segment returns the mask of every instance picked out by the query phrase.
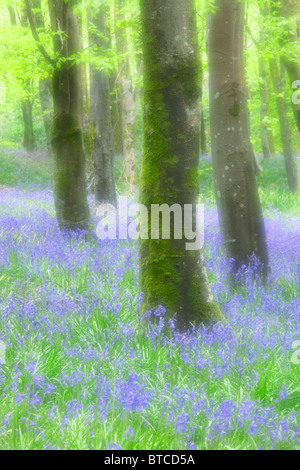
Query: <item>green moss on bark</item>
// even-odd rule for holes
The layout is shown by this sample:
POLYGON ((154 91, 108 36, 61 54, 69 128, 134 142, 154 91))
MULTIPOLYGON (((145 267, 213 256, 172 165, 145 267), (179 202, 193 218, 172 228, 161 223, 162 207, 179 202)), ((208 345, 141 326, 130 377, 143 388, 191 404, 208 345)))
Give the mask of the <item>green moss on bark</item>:
MULTIPOLYGON (((143 147, 139 202, 145 205, 151 215, 151 204, 179 204, 183 212, 184 204, 197 204, 199 197, 199 156, 200 122, 201 72, 197 42, 193 41, 197 36, 196 27, 192 14, 193 0, 188 0, 180 6, 176 4, 173 8, 183 8, 185 12, 186 29, 182 31, 183 36, 190 35, 190 43, 186 51, 179 55, 164 49, 168 41, 164 41, 164 31, 160 31, 159 22, 154 17, 153 9, 147 10, 151 6, 142 0, 144 63, 144 124, 143 147), (191 46, 195 50, 191 54, 191 46)), ((140 288, 144 295, 141 314, 162 304, 167 310, 168 317, 177 313, 179 328, 188 328, 191 322, 208 323, 225 320, 209 289, 204 266, 200 258, 200 252, 187 252, 185 237, 181 240, 173 240, 171 231, 171 240, 139 240, 140 270, 140 288)), ((161 11, 161 0, 152 2, 152 7, 157 7, 156 15, 161 11)), ((151 217, 148 217, 148 231, 151 235, 151 217)))

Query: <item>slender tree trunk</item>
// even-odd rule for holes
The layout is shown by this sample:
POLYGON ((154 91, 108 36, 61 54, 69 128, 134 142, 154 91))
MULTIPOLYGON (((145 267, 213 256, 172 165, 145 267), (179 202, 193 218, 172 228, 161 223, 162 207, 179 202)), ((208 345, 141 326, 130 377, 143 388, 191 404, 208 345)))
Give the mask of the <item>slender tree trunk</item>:
MULTIPOLYGON (((281 0, 281 13, 286 19, 290 20, 288 24, 285 27, 288 34, 287 37, 290 47, 295 46, 295 50, 299 49, 300 37, 300 0, 281 0)), ((289 53, 282 56, 282 60, 287 71, 289 76, 290 84, 292 86, 294 82, 300 80, 300 63, 299 56, 293 57, 293 53, 290 53, 290 49, 288 47, 289 53)), ((300 104, 292 103, 296 125, 300 134, 300 104)))
MULTIPOLYGON (((269 114, 269 101, 268 92, 267 75, 266 66, 264 58, 262 54, 265 48, 265 35, 264 30, 260 30, 260 39, 258 43, 251 34, 252 41, 254 42, 257 48, 258 56, 259 75, 260 81, 259 87, 260 95, 260 100, 261 104, 260 109, 260 120, 261 142, 263 157, 267 159, 271 158, 274 151, 274 143, 272 133, 268 128, 267 121, 269 114)), ((268 10, 268 6, 266 2, 262 3, 258 1, 259 8, 262 16, 267 15, 268 10)))
POLYGON ((210 107, 213 167, 218 210, 221 231, 226 254, 232 261, 231 273, 233 281, 236 274, 243 265, 247 265, 254 253, 261 265, 261 273, 264 280, 267 276, 269 265, 265 228, 255 175, 254 161, 250 143, 249 124, 244 67, 244 1, 232 0, 216 0, 216 13, 211 15, 210 20, 208 48, 210 80, 210 107))
POLYGON ((7 6, 9 13, 11 25, 15 25, 17 24, 16 15, 15 7, 12 5, 7 5, 7 6))
POLYGON ((58 57, 59 65, 54 69, 53 83, 54 116, 51 131, 51 141, 55 162, 55 188, 54 195, 57 218, 61 230, 66 230, 89 229, 91 217, 87 200, 85 170, 85 158, 81 125, 82 121, 80 67, 69 58, 80 51, 80 33, 76 15, 72 12, 72 7, 76 4, 76 0, 71 0, 67 2, 63 0, 49 0, 49 9, 53 31, 56 33, 54 37, 54 50, 58 57), (64 31, 63 35, 58 32, 64 31))
MULTIPOLYGON (((255 172, 257 175, 261 173, 262 169, 259 163, 258 158, 255 152, 251 137, 251 127, 250 110, 248 104, 248 100, 247 102, 247 106, 248 128, 249 138, 250 148, 250 152, 253 160, 255 172)), ((247 10, 244 14, 244 22, 243 26, 244 34, 244 41, 245 49, 247 46, 247 30, 246 26, 248 25, 248 14, 247 10)), ((245 70, 246 68, 246 56, 243 49, 244 67, 245 70)), ((248 99, 249 99, 249 90, 246 86, 246 91, 248 99)))
MULTIPOLYGON (((183 210, 185 203, 195 208, 199 198, 199 165, 201 78, 195 6, 194 0, 163 0, 141 0, 144 65, 144 142, 140 183, 140 203, 144 205, 151 214, 151 204, 178 204, 183 210)), ((168 316, 177 313, 178 326, 182 329, 189 327, 190 322, 206 323, 225 320, 211 292, 204 264, 202 250, 186 250, 186 236, 177 239, 171 225, 170 239, 151 239, 152 222, 149 215, 148 239, 141 239, 139 247, 140 267, 140 288, 144 295, 142 307, 142 314, 162 304, 167 310, 168 316)))
MULTIPOLYGON (((30 79, 25 81, 26 86, 24 91, 27 91, 27 96, 23 100, 21 104, 24 128, 23 145, 26 151, 33 151, 35 148, 34 127, 33 124, 33 112, 32 114, 33 106, 33 100, 32 95, 30 90, 31 86, 30 79)), ((17 25, 16 16, 16 12, 14 6, 8 4, 8 9, 11 23, 12 27, 17 25)), ((27 25, 27 18, 25 4, 21 2, 21 26, 24 27, 27 25)))
POLYGON ((293 154, 291 135, 291 132, 288 114, 288 103, 286 97, 286 89, 285 74, 281 64, 280 69, 276 59, 272 58, 270 61, 270 68, 276 100, 279 119, 281 137, 286 170, 289 189, 294 192, 297 186, 296 172, 293 154))
POLYGON ((92 65, 90 64, 88 72, 86 65, 82 63, 80 74, 81 72, 82 96, 82 107, 83 111, 82 120, 83 138, 84 150, 86 158, 86 175, 87 187, 91 194, 95 195, 95 168, 93 154, 93 146, 91 128, 91 101, 90 96, 91 92, 90 87, 90 81, 88 78, 92 65))
MULTIPOLYGON (((116 28, 116 42, 118 55, 123 58, 119 63, 118 77, 120 108, 120 113, 122 133, 122 146, 124 166, 124 175, 129 191, 133 191, 137 183, 135 152, 135 132, 138 106, 140 90, 138 86, 134 89, 133 86, 129 62, 127 55, 128 49, 125 31, 117 25, 116 28)), ((116 0, 116 8, 115 8, 117 20, 120 18, 120 12, 124 6, 124 0, 116 0)))
MULTIPOLYGON (((87 65, 85 62, 80 65, 81 85, 81 96, 82 102, 81 106, 82 110, 82 122, 83 140, 84 150, 86 158, 86 173, 87 185, 90 190, 94 195, 94 168, 92 150, 92 146, 90 128, 91 128, 90 117, 90 102, 89 85, 87 65)), ((82 31, 85 20, 89 21, 86 17, 86 12, 82 12, 77 17, 79 25, 80 31, 82 31)), ((83 40, 84 39, 80 38, 80 49, 84 48, 83 47, 83 40)))
POLYGON ((42 113, 46 139, 47 146, 50 146, 50 137, 51 125, 53 117, 53 113, 52 100, 50 92, 50 80, 46 79, 40 79, 39 82, 39 91, 40 101, 42 113))
POLYGON ((22 101, 22 111, 24 127, 24 137, 23 142, 24 148, 28 151, 33 151, 35 148, 35 144, 33 124, 33 116, 32 114, 33 102, 31 98, 29 98, 22 101))
POLYGON ((124 175, 130 192, 133 191, 137 183, 135 151, 135 132, 137 113, 138 100, 135 95, 134 91, 132 88, 132 80, 124 75, 121 77, 122 100, 123 117, 122 121, 123 135, 123 147, 124 169, 124 175))
MULTIPOLYGON (((93 157, 95 169, 95 198, 98 203, 108 202, 116 206, 116 197, 115 184, 113 170, 114 155, 113 140, 113 132, 110 105, 110 95, 109 80, 106 72, 102 70, 98 70, 95 66, 90 66, 90 99, 91 121, 91 129, 93 148, 93 157)), ((98 30, 89 32, 89 39, 91 47, 96 47, 102 50, 106 48, 106 26, 105 5, 96 10, 89 8, 89 22, 98 30)))
MULTIPOLYGON (((51 124, 53 117, 53 110, 51 92, 51 83, 49 78, 43 78, 39 80, 39 91, 41 108, 43 119, 47 146, 50 146, 50 136, 51 124)), ((42 11, 41 0, 31 0, 31 4, 32 12, 35 23, 36 28, 40 29, 45 29, 45 25, 43 16, 42 11)))
POLYGON ((118 83, 118 73, 116 72, 109 77, 109 81, 111 93, 111 111, 112 119, 113 131, 114 151, 115 155, 122 155, 123 153, 122 117, 121 113, 120 96, 120 91, 118 83))
POLYGON ((205 122, 203 114, 203 111, 201 114, 201 126, 200 145, 200 151, 201 155, 206 155, 207 153, 207 142, 205 130, 205 122))

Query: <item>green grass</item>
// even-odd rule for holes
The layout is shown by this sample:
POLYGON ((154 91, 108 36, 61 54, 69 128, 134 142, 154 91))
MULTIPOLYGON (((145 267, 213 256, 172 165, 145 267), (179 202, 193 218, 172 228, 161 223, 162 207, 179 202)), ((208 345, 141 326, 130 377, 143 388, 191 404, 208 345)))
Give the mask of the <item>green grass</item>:
POLYGON ((27 153, 15 150, 8 150, 0 147, 0 185, 12 187, 18 186, 21 189, 27 189, 31 187, 38 187, 42 189, 50 186, 52 174, 52 166, 50 158, 37 154, 32 155, 27 153))

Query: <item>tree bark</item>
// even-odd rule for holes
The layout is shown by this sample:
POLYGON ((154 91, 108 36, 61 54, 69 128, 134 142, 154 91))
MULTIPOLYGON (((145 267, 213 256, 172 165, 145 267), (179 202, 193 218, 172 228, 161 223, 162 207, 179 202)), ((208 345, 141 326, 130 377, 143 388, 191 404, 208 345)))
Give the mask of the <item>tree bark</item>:
POLYGON ((232 0, 216 0, 216 13, 210 16, 208 48, 209 64, 211 136, 214 179, 221 232, 226 254, 231 261, 231 275, 233 282, 241 267, 248 264, 254 253, 260 264, 260 272, 262 279, 266 279, 269 268, 269 261, 264 222, 255 175, 254 160, 250 142, 246 87, 244 72, 244 1, 232 0))
MULTIPOLYGON (((287 71, 289 76, 290 84, 292 86, 294 82, 300 80, 300 61, 298 55, 297 57, 293 56, 290 52, 291 46, 295 45, 295 48, 299 48, 300 36, 300 0, 281 0, 281 13, 285 18, 290 20, 288 25, 286 26, 288 34, 289 49, 289 53, 283 54, 282 60, 287 71)), ((296 124, 300 134, 300 104, 292 103, 293 110, 296 124)))
POLYGON ((40 102, 43 120, 45 132, 47 147, 49 147, 51 138, 50 137, 51 125, 53 117, 53 113, 52 100, 50 92, 50 83, 51 83, 50 79, 40 79, 39 82, 39 92, 40 102))
MULTIPOLYGON (((113 171, 114 156, 113 133, 110 105, 110 94, 109 79, 105 71, 99 70, 92 64, 90 67, 90 99, 92 148, 95 172, 95 198, 98 203, 110 203, 116 206, 116 198, 115 183, 113 171)), ((89 41, 91 47, 95 47, 103 52, 106 47, 106 23, 105 6, 102 6, 96 11, 90 7, 89 12, 89 21, 97 30, 89 31, 89 41)))
POLYGON ((63 0, 49 0, 49 8, 52 27, 54 32, 54 50, 58 59, 58 66, 54 69, 53 83, 54 116, 51 131, 51 141, 55 162, 54 181, 55 179, 54 196, 57 217, 60 229, 64 231, 71 231, 80 229, 89 230, 91 217, 87 200, 85 172, 85 158, 81 125, 82 121, 80 71, 80 67, 69 58, 80 51, 80 32, 76 16, 71 9, 76 4, 76 0, 71 0, 67 2, 63 0), (58 33, 63 30, 64 34, 58 33))
MULTIPOLYGON (((35 148, 34 128, 33 123, 33 115, 32 111, 33 107, 33 100, 31 90, 31 85, 30 80, 25 80, 25 88, 24 90, 27 96, 23 100, 21 104, 24 128, 23 143, 24 148, 29 152, 34 150, 35 148)), ((14 7, 8 4, 8 9, 11 23, 12 27, 17 25, 16 12, 14 7)), ((21 27, 25 27, 27 23, 27 18, 25 4, 21 3, 21 27)))
MULTIPOLYGON (((260 93, 260 99, 261 103, 260 110, 260 119, 261 141, 262 150, 264 158, 267 159, 271 158, 275 150, 274 146, 274 142, 272 132, 268 128, 267 122, 266 122, 269 115, 269 100, 267 78, 267 73, 265 60, 262 54, 265 48, 265 34, 264 30, 260 30, 260 35, 259 42, 256 41, 252 35, 251 36, 252 40, 256 46, 258 54, 258 62, 260 83, 259 87, 260 93)), ((267 1, 263 3, 259 1, 258 4, 261 15, 263 16, 267 15, 268 10, 268 6, 267 1)))
POLYGON ((261 57, 259 57, 259 64, 260 86, 260 98, 261 102, 260 111, 261 135, 261 141, 263 157, 266 159, 272 158, 269 142, 269 138, 267 121, 268 115, 268 92, 266 75, 266 67, 264 59, 261 57))
POLYGON ((200 145, 200 151, 201 155, 207 155, 207 142, 205 130, 205 122, 203 114, 203 111, 201 114, 201 126, 200 145))
MULTIPOLYGON (((50 147, 50 136, 51 124, 53 117, 53 110, 51 92, 51 82, 49 78, 43 78, 39 80, 39 91, 41 108, 44 125, 47 146, 50 147)), ((41 0, 31 0, 31 9, 36 28, 40 29, 45 29, 45 25, 43 16, 42 11, 41 0)))
POLYGON ((17 24, 16 15, 15 7, 12 5, 7 5, 8 10, 10 18, 11 25, 15 25, 17 24))
MULTIPOLYGON (((201 76, 194 0, 141 0, 144 75, 144 125, 142 167, 140 181, 140 203, 144 205, 150 214, 152 204, 177 204, 183 209, 185 204, 190 204, 194 209, 199 200, 199 161, 200 127, 201 76)), ((140 288, 144 295, 141 313, 153 310, 159 305, 163 305, 167 310, 168 317, 176 314, 178 327, 183 330, 189 327, 190 322, 203 323, 207 324, 225 320, 211 292, 201 250, 186 250, 186 236, 182 233, 182 239, 176 239, 173 226, 169 239, 155 239, 151 238, 152 223, 149 216, 148 234, 150 239, 140 239, 139 248, 140 278, 140 288)))
POLYGON ((279 119, 281 138, 282 141, 284 158, 289 188, 294 193, 297 189, 297 180, 292 145, 291 132, 288 113, 288 104, 286 96, 286 90, 285 73, 281 64, 279 68, 276 58, 272 58, 270 61, 270 68, 273 85, 276 96, 276 100, 279 119))

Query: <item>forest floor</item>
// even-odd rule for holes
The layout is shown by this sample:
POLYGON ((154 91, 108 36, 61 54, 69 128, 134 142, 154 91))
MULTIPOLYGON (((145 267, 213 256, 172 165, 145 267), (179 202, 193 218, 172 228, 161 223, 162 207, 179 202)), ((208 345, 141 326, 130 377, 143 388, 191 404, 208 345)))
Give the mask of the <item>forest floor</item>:
POLYGON ((255 276, 255 266, 242 272, 240 287, 232 288, 227 281, 228 266, 223 254, 213 191, 211 162, 208 157, 201 160, 200 184, 202 197, 205 202, 205 257, 211 285, 229 324, 209 329, 200 328, 183 335, 173 332, 166 336, 161 332, 165 319, 162 311, 159 326, 149 325, 147 333, 139 328, 139 305, 137 244, 132 241, 85 241, 80 235, 68 240, 58 232, 51 190, 51 160, 45 155, 24 156, 17 153, 0 150, 0 341, 0 449, 149 449, 153 450, 208 449, 300 449, 300 351, 300 197, 287 191, 283 160, 278 158, 262 163, 264 172, 258 179, 266 226, 272 269, 268 284, 263 287, 255 276))

